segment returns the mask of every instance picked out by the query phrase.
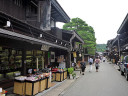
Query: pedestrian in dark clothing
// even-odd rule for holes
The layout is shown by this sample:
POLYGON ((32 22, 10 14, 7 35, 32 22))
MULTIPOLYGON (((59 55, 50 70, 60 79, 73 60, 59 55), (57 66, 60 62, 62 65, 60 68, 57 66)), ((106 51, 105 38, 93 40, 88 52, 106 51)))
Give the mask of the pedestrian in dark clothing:
POLYGON ((86 69, 86 64, 84 60, 82 60, 80 64, 81 65, 81 69, 80 74, 82 70, 82 75, 84 75, 85 67, 86 69))

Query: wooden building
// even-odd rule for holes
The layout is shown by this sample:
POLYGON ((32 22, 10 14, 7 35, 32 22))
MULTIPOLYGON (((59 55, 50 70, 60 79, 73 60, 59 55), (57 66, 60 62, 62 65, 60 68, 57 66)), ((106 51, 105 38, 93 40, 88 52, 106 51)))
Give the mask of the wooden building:
MULTIPOLYGON (((127 28, 128 24, 128 14, 127 14, 122 23, 117 32, 117 37, 116 35, 115 39, 109 40, 107 44, 109 49, 108 49, 110 53, 111 51, 111 54, 113 50, 113 55, 115 54, 119 56, 122 61, 122 58, 126 55, 128 55, 128 41, 127 43, 128 39, 128 26, 127 28)), ((113 57, 115 56, 111 56, 113 57)))
POLYGON ((82 40, 76 32, 69 32, 69 33, 61 29, 57 28, 56 27, 56 22, 62 22, 66 23, 70 21, 70 19, 68 16, 56 0, 0 0, 0 86, 4 88, 6 88, 12 86, 14 77, 18 75, 26 75, 27 73, 27 69, 32 68, 42 69, 47 68, 49 64, 50 65, 56 67, 59 59, 57 58, 64 57, 60 59, 66 62, 66 67, 70 67, 71 59, 71 52, 72 48, 70 47, 74 44, 72 42, 83 42, 82 40), (37 64, 37 60, 38 62, 38 67, 37 64), (75 37, 73 37, 74 35, 75 33, 75 37))

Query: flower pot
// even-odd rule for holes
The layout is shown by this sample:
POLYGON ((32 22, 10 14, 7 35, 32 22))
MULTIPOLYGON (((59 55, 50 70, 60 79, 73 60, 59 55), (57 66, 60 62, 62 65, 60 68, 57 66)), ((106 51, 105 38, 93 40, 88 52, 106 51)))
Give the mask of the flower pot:
POLYGON ((69 75, 71 80, 72 78, 73 80, 72 74, 69 75))

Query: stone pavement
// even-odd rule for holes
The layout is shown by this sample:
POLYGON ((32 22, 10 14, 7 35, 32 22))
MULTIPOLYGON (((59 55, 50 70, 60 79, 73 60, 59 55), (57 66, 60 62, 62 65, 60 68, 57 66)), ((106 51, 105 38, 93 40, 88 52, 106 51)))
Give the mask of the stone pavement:
POLYGON ((61 82, 56 82, 56 84, 52 87, 36 95, 37 96, 60 96, 67 90, 69 89, 67 88, 71 88, 69 87, 73 85, 73 82, 74 84, 76 80, 81 76, 80 71, 80 69, 76 69, 78 70, 74 71, 76 74, 76 78, 74 79, 67 79, 61 82))
POLYGON ((115 64, 110 61, 106 61, 110 64, 113 64, 114 68, 118 70, 119 70, 119 66, 115 64))
MULTIPOLYGON (((54 86, 46 90, 41 93, 40 93, 35 96, 63 96, 64 93, 73 85, 74 85, 75 82, 79 79, 81 79, 79 78, 83 76, 80 74, 80 69, 75 71, 76 74, 76 78, 74 79, 67 79, 61 82, 56 82, 58 83, 54 86)), ((118 70, 119 68, 117 65, 110 62, 107 63, 114 65, 113 66, 114 68, 118 70)), ((85 71, 85 76, 86 74, 86 72, 90 71, 89 70, 89 65, 87 65, 87 67, 85 71)))
POLYGON ((128 96, 128 90, 127 92, 128 86, 128 82, 124 79, 125 77, 120 75, 120 72, 116 69, 114 69, 118 67, 118 66, 112 63, 110 65, 110 62, 102 62, 100 65, 99 72, 96 72, 95 67, 94 65, 91 72, 88 71, 89 66, 88 68, 87 66, 87 69, 85 73, 85 75, 81 76, 80 79, 76 80, 78 81, 74 83, 73 86, 68 89, 69 90, 65 92, 62 96, 128 96))

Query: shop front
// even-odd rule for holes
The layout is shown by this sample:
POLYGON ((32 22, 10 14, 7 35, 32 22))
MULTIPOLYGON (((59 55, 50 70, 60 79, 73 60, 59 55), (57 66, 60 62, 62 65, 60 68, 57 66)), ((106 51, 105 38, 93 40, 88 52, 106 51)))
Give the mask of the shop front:
POLYGON ((53 46, 51 45, 47 45, 50 43, 43 44, 39 42, 35 42, 35 40, 31 41, 29 38, 28 42, 24 37, 14 37, 14 35, 11 36, 6 34, 1 34, 0 39, 1 43, 0 41, 0 87, 2 87, 4 89, 11 87, 14 87, 13 91, 15 94, 24 95, 22 94, 30 95, 34 95, 38 93, 38 92, 42 92, 42 91, 51 87, 51 81, 64 81, 62 80, 66 79, 67 75, 66 71, 64 71, 64 68, 67 66, 65 62, 67 62, 66 60, 68 53, 67 49, 62 47, 62 49, 60 48, 61 46, 57 48, 57 45, 53 46), (26 90, 30 87, 31 90, 26 90), (51 72, 51 68, 53 72, 53 75, 51 72), (55 68, 57 68, 56 72, 55 69, 55 68), (55 76, 53 76, 54 73, 55 76), (55 78, 54 80, 52 79, 55 78))
POLYGON ((66 23, 70 21, 70 19, 66 13, 64 11, 56 0, 48 0, 50 1, 44 0, 33 0, 29 1, 23 0, 19 3, 19 1, 15 0, 8 1, 4 0, 2 0, 0 4, 0 59, 0 88, 5 89, 10 87, 14 87, 13 91, 15 94, 24 95, 33 95, 37 94, 37 93, 49 88, 51 85, 52 75, 51 71, 56 74, 55 75, 55 81, 61 81, 65 79, 66 77, 66 73, 63 68, 70 67, 70 47, 69 42, 71 42, 67 40, 63 40, 61 32, 57 31, 52 32, 51 27, 55 27, 56 26, 56 22, 62 22, 66 23), (57 68, 57 70, 56 71, 53 69, 57 68), (26 90, 29 88, 31 90, 26 90))
POLYGON ((51 59, 50 66, 51 67, 52 77, 52 81, 57 81, 58 82, 59 81, 60 82, 66 79, 67 77, 67 69, 70 64, 68 63, 68 59, 67 58, 69 57, 68 52, 69 51, 65 50, 54 48, 49 49, 51 50, 51 57, 50 55, 51 59))

